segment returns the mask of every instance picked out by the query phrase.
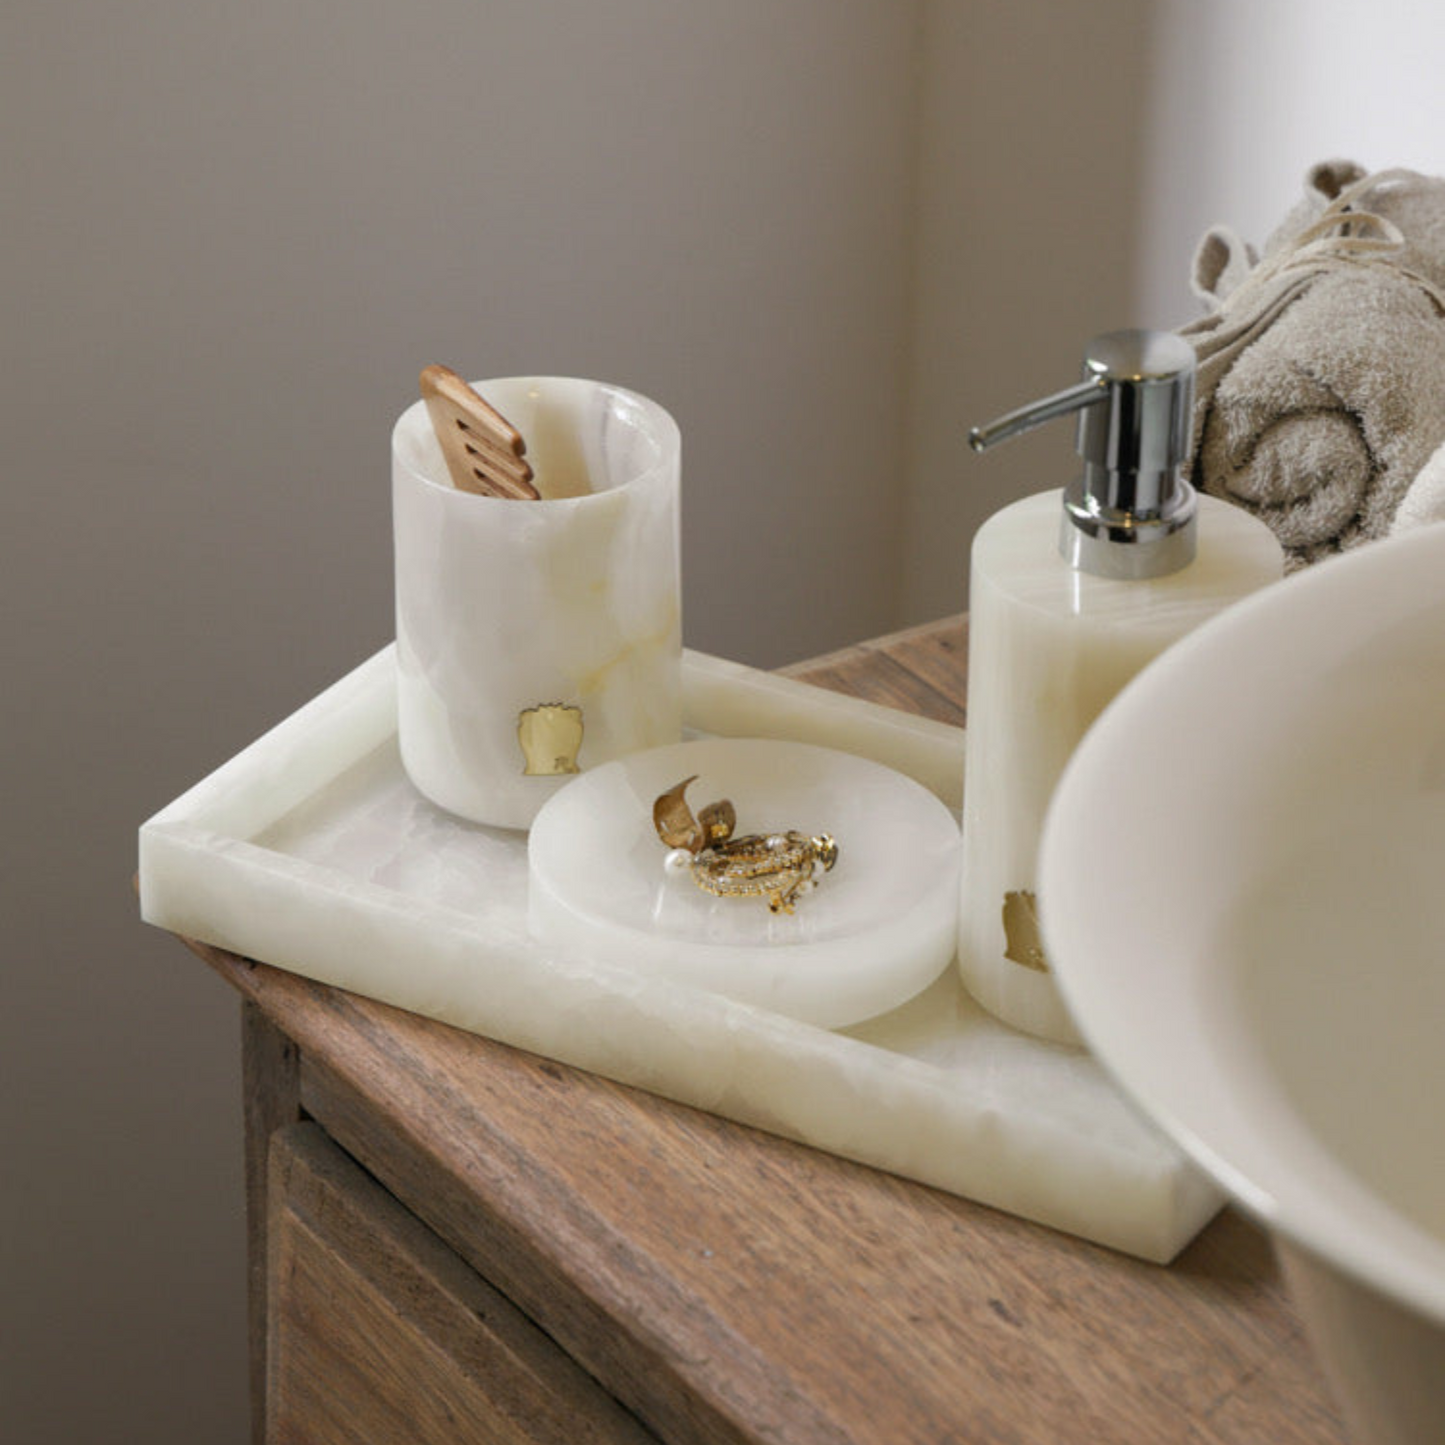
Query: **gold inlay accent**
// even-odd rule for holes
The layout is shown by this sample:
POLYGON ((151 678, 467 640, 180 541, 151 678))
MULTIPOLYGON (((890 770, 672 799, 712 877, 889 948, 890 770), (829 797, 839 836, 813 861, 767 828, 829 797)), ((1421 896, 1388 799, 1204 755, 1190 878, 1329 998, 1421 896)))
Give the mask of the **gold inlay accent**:
POLYGON ((583 738, 583 714, 581 708, 563 703, 544 703, 523 710, 518 717, 517 735, 525 759, 524 776, 554 776, 579 773, 577 758, 583 738))
POLYGON ((1005 956, 1010 961, 1039 972, 1050 973, 1050 968, 1042 942, 1038 920, 1036 895, 1030 891, 1021 890, 1005 893, 1002 918, 1006 941, 1005 956))

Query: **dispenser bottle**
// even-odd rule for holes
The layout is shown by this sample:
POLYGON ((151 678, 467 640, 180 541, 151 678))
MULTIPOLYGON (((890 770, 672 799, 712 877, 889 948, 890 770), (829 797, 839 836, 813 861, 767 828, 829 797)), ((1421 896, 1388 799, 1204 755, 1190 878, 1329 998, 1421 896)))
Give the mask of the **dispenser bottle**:
MULTIPOLYGON (((978 452, 1051 419, 1076 413, 1083 474, 1066 489, 1031 496, 996 513, 976 534, 971 553, 968 695, 959 961, 966 988, 985 1009, 1014 1027, 1063 1044, 1081 1043, 1052 977, 1038 928, 1035 865, 1045 811, 1062 770, 1085 731, 1124 684, 1169 644, 1228 605, 1283 575, 1282 551, 1269 527, 1235 506, 1196 494, 1180 471, 1189 453, 1195 358, 1190 344, 1168 332, 1120 331, 1097 337, 1087 347, 1081 383, 971 432, 970 443, 978 452)), ((1127 926, 1129 881, 1111 875, 1106 858, 1080 863, 1097 870, 1099 887, 1118 892, 1122 928, 1127 926)), ((1158 779, 1122 777, 1120 788, 1158 787, 1158 779)), ((1158 806, 1170 807, 1167 790, 1160 786, 1158 806)))

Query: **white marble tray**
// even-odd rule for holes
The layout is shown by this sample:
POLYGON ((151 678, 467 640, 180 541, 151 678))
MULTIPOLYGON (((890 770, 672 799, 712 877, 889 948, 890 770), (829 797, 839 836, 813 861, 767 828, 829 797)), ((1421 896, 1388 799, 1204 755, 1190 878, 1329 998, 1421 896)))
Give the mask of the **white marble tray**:
MULTIPOLYGON (((153 817, 139 830, 141 911, 147 922, 961 1195, 1151 1260, 1170 1260, 1216 1212, 1222 1198, 1174 1146, 1136 1115, 1088 1055, 1028 1039, 991 1020, 967 999, 952 968, 922 995, 890 1014, 843 1031, 823 1030, 700 990, 541 949, 528 934, 526 836, 463 823, 429 804, 408 784, 396 749, 394 657, 389 646, 153 817)), ((924 783, 956 810, 960 802, 963 734, 957 729, 691 652, 683 683, 688 727, 701 732, 807 741, 877 758, 924 783)))

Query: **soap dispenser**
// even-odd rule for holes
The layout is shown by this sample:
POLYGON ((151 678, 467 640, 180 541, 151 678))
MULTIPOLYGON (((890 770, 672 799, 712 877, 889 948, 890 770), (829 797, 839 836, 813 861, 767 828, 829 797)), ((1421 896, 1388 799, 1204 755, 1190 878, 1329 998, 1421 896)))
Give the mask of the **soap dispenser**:
MULTIPOLYGON (((1117 692, 1158 653, 1207 618, 1283 574, 1283 552, 1269 527, 1236 506, 1196 493, 1181 473, 1190 448, 1195 362, 1190 344, 1168 332, 1120 331, 1097 337, 1087 347, 1080 383, 971 432, 970 443, 979 452, 1051 419, 1077 414, 1077 447, 1085 468, 1068 488, 1030 496, 998 512, 977 532, 971 552, 968 685, 959 964, 967 989, 986 1010, 1012 1026, 1058 1043, 1081 1044, 1052 976, 1038 925, 1035 866, 1043 820, 1052 792, 1079 739, 1117 692)), ((1119 897, 1120 928, 1129 926, 1128 878, 1111 877, 1107 859, 1079 860, 1119 897)), ((1170 807, 1166 780, 1121 776, 1120 788, 1158 787, 1160 808, 1170 807)), ((1179 766, 1187 767, 1187 741, 1181 739, 1179 766)))

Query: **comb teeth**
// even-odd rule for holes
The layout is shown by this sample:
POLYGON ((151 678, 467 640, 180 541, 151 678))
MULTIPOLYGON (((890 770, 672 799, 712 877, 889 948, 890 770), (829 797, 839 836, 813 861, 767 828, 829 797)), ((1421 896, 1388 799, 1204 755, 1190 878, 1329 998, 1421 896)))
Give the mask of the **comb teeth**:
POLYGON ((420 387, 454 487, 475 494, 522 500, 537 500, 540 495, 533 482, 533 470, 524 458, 525 442, 519 432, 456 373, 441 365, 430 365, 421 372, 420 387))

